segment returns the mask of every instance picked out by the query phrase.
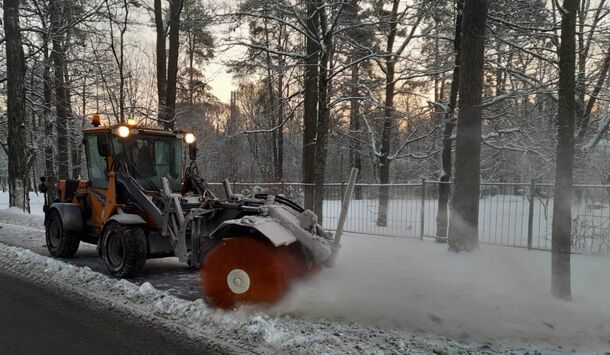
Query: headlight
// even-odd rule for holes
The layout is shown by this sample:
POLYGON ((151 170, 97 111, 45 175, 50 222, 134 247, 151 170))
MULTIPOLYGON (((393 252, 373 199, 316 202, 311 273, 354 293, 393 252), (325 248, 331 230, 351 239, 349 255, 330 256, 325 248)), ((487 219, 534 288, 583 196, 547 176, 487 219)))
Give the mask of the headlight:
POLYGON ((187 133, 184 135, 184 139, 185 143, 189 145, 194 143, 196 140, 195 135, 192 133, 187 133))
POLYGON ((121 126, 117 128, 117 133, 119 137, 124 138, 128 137, 130 135, 130 131, 129 127, 125 126, 121 126))

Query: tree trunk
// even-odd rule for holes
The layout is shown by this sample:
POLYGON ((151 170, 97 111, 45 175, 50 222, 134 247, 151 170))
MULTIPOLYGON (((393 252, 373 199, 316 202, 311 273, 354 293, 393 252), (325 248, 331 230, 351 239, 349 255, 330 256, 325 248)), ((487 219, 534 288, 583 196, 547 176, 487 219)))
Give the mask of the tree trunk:
MULTIPOLYGON (((350 109, 349 126, 350 134, 356 135, 356 139, 351 139, 349 147, 349 157, 351 167, 358 169, 361 173, 362 169, 361 147, 359 142, 360 136, 360 89, 360 63, 352 65, 351 69, 350 88, 350 109)), ((360 7, 359 0, 352 0, 345 6, 345 18, 356 28, 361 25, 359 15, 360 7)), ((363 53, 357 46, 352 46, 350 53, 350 62, 355 63, 363 53)), ((354 190, 354 199, 362 199, 362 186, 356 186, 354 190)), ((361 35, 355 30, 347 34, 355 39, 361 35)))
POLYGON ((193 110, 194 100, 194 54, 195 50, 194 35, 191 30, 188 36, 188 46, 189 68, 189 103, 191 111, 193 110))
POLYGON ((578 137, 584 137, 590 122, 590 117, 598 97, 604 87, 604 83, 607 78, 608 72, 610 68, 610 50, 608 50, 605 55, 603 63, 601 68, 598 74, 597 80, 585 109, 583 117, 578 132, 578 137))
MULTIPOLYGON (((279 122, 279 111, 275 107, 278 102, 276 99, 274 84, 273 63, 270 52, 267 50, 265 59, 266 63, 267 79, 267 88, 269 100, 269 107, 273 109, 270 111, 271 127, 276 127, 279 122)), ((274 177, 276 181, 279 181, 278 176, 278 159, 277 130, 274 129, 271 133, 270 147, 274 177)), ((265 43, 266 48, 270 48, 269 30, 268 26, 267 19, 264 19, 265 43)))
POLYGON ((449 106, 446 113, 443 134, 443 148, 441 156, 442 171, 440 177, 437 216, 436 222, 437 224, 436 236, 438 242, 443 242, 447 239, 448 217, 448 204, 451 192, 451 187, 450 183, 452 174, 452 142, 451 137, 453 133, 455 125, 454 113, 457 102, 460 72, 460 65, 461 33, 463 10, 464 0, 456 0, 456 15, 453 46, 455 53, 454 66, 450 91, 449 106))
POLYGON ((393 62, 388 61, 386 68, 386 88, 385 93, 386 97, 385 102, 383 127, 381 139, 381 151, 382 155, 379 159, 379 182, 380 184, 378 196, 379 202, 377 224, 379 226, 387 226, 387 219, 389 192, 390 172, 390 160, 388 159, 391 140, 392 131, 394 123, 393 120, 394 114, 393 110, 394 104, 394 96, 395 88, 394 79, 395 71, 393 62))
POLYGON ((323 31, 327 28, 326 10, 318 5, 318 10, 320 25, 322 29, 324 48, 321 52, 320 56, 318 92, 318 118, 316 136, 315 171, 314 202, 314 212, 318 217, 319 222, 323 222, 323 204, 325 192, 324 186, 326 169, 327 148, 328 138, 330 127, 330 110, 328 106, 329 102, 330 80, 329 65, 331 61, 332 35, 323 31))
MULTIPOLYGON (((284 120, 284 105, 282 91, 283 93, 283 74, 280 73, 278 79, 278 97, 279 101, 278 106, 278 121, 280 125, 277 130, 277 134, 276 135, 277 141, 276 145, 277 149, 277 159, 275 167, 276 181, 281 182, 283 179, 283 158, 284 153, 283 144, 284 139, 283 132, 283 127, 281 124, 284 120)), ((284 64, 280 62, 280 66, 284 64)))
POLYGON ((563 7, 564 11, 561 26, 561 39, 559 51, 559 97, 557 127, 557 138, 555 180, 552 232, 552 294, 557 298, 569 300, 571 296, 570 263, 572 215, 571 208, 573 172, 575 110, 576 79, 575 74, 575 49, 576 15, 579 4, 579 0, 564 0, 563 7))
POLYGON ((158 105, 158 117, 161 121, 165 112, 166 102, 167 77, 166 70, 166 35, 164 26, 162 6, 162 0, 154 0, 155 28, 156 26, 156 75, 157 83, 158 105))
POLYGON ((175 125, 176 92, 179 52, 179 38, 180 14, 182 9, 183 1, 181 0, 175 0, 170 3, 170 18, 169 41, 169 48, 167 70, 167 84, 165 114, 164 113, 165 127, 168 130, 173 130, 175 125))
POLYGON ((44 122, 44 133, 45 131, 44 146, 45 172, 48 188, 47 197, 50 201, 54 201, 56 194, 56 178, 54 168, 54 146, 52 137, 54 137, 53 123, 51 121, 51 113, 52 89, 50 73, 51 61, 49 54, 48 36, 45 35, 43 46, 44 65, 43 72, 43 97, 44 103, 42 115, 44 122))
MULTIPOLYGON (((283 125, 278 126, 277 135, 278 159, 276 170, 278 174, 278 181, 283 181, 284 177, 284 129, 283 125)), ((285 105, 284 98, 289 96, 288 92, 284 92, 289 90, 289 86, 285 87, 284 80, 285 72, 281 71, 278 78, 278 84, 277 91, 280 102, 279 105, 279 121, 283 123, 286 118, 285 105)), ((278 48, 285 48, 289 39, 289 34, 284 24, 280 28, 281 35, 278 38, 278 48)), ((285 57, 281 56, 279 58, 279 66, 283 71, 286 66, 286 61, 285 57)))
POLYGON ((379 181, 380 185, 378 193, 378 209, 377 226, 387 226, 387 216, 389 193, 390 171, 390 165, 391 161, 389 160, 390 148, 394 123, 394 106, 395 84, 395 57, 393 50, 397 29, 397 17, 400 0, 394 0, 390 21, 390 28, 387 37, 385 79, 385 100, 384 115, 381 139, 381 156, 379 159, 379 181))
MULTIPOLYGON (((304 71, 304 92, 303 125, 304 131, 303 135, 302 164, 302 180, 305 185, 304 190, 304 208, 314 210, 314 190, 312 185, 315 179, 316 147, 316 130, 318 114, 318 79, 319 47, 315 39, 308 36, 306 39, 306 47, 307 57, 304 62, 305 66, 304 71)), ((318 32, 318 20, 314 0, 309 0, 307 7, 307 28, 310 36, 317 36, 318 32)))
POLYGON ((69 116, 64 72, 65 64, 65 54, 62 43, 63 42, 62 27, 62 11, 57 0, 50 0, 49 7, 51 25, 52 47, 51 58, 53 59, 54 69, 55 102, 56 110, 57 155, 56 163, 57 165, 57 179, 69 179, 69 173, 68 131, 68 116, 69 116))
POLYGON ((9 206, 14 206, 24 211, 29 210, 29 203, 26 197, 27 191, 27 181, 28 173, 26 164, 29 154, 26 143, 26 117, 25 70, 25 62, 19 23, 19 0, 4 0, 4 25, 6 44, 7 90, 7 110, 8 132, 7 140, 8 150, 8 164, 9 206))
MULTIPOLYGON (((78 179, 80 175, 80 156, 79 152, 80 148, 80 144, 82 140, 80 136, 80 132, 82 129, 76 119, 74 113, 71 103, 72 101, 70 90, 66 90, 66 95, 67 111, 69 115, 68 120, 68 134, 70 146, 71 177, 73 179, 78 179)), ((66 87, 70 87, 70 79, 69 79, 67 63, 64 60, 64 82, 66 87)))
MULTIPOLYGON (((358 99, 359 95, 359 72, 360 66, 357 64, 352 66, 351 70, 350 117, 350 122, 349 122, 351 134, 359 135, 360 129, 360 100, 358 99)), ((350 158, 352 167, 362 171, 362 160, 360 152, 360 143, 356 140, 352 140, 350 147, 350 158)), ((358 200, 362 198, 362 186, 356 186, 354 192, 354 198, 358 200)), ((356 60, 357 54, 355 48, 352 53, 352 62, 356 60)))
POLYGON ((449 229, 449 249, 456 252, 463 251, 470 251, 478 247, 478 221, 480 186, 480 152, 481 148, 482 100, 483 68, 484 59, 485 29, 487 13, 487 0, 471 0, 464 3, 462 31, 459 90, 459 110, 457 126, 456 147, 456 160, 455 179, 453 197, 451 201, 451 211, 449 229))

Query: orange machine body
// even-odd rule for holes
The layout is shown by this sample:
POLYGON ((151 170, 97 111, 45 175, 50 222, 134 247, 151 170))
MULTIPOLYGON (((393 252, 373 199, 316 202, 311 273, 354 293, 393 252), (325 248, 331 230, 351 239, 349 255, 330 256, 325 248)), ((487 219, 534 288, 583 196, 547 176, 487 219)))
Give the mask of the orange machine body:
MULTIPOLYGON (((92 187, 89 180, 82 179, 78 180, 59 180, 57 184, 57 202, 70 203, 81 206, 86 223, 86 231, 90 236, 89 240, 96 240, 103 228, 111 217, 116 214, 119 209, 126 213, 136 214, 143 218, 152 228, 161 228, 158 222, 149 216, 136 205, 119 203, 117 200, 117 186, 112 154, 106 157, 107 179, 107 188, 92 187)), ((83 130, 83 135, 85 138, 89 135, 94 134, 104 134, 111 138, 113 127, 95 127, 83 130)), ((171 136, 171 133, 155 129, 139 129, 141 133, 165 136, 171 136)))

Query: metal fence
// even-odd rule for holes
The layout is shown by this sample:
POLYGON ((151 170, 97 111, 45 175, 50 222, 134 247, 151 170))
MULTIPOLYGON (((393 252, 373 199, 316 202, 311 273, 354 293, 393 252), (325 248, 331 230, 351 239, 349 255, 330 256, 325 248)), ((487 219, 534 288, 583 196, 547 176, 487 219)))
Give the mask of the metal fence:
MULTIPOLYGON (((551 250, 552 211, 553 207, 553 185, 534 183, 482 183, 479 208, 479 239, 481 243, 546 250, 551 250)), ((385 236, 415 238, 431 238, 436 237, 439 182, 423 181, 419 183, 393 184, 387 185, 389 192, 387 223, 383 226, 378 225, 379 202, 378 197, 380 184, 357 184, 345 228, 347 232, 385 236)), ((610 253, 610 185, 580 185, 574 185, 574 193, 572 205, 572 252, 585 253, 610 253)), ((304 183, 233 183, 234 192, 248 194, 254 189, 277 194, 283 194, 296 201, 303 203, 304 183)), ((323 211, 323 226, 331 230, 335 228, 339 214, 345 185, 340 183, 325 184, 325 194, 323 211)), ((217 195, 223 196, 221 183, 212 183, 211 187, 217 195)))

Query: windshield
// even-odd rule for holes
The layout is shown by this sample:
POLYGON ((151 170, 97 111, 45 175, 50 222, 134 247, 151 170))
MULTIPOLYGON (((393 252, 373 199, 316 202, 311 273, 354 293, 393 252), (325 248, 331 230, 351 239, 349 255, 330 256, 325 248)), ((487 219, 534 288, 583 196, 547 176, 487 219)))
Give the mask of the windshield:
POLYGON ((147 190, 162 190, 161 176, 167 178, 171 189, 175 192, 181 191, 182 175, 182 141, 174 137, 166 137, 154 135, 134 135, 126 139, 120 139, 113 136, 113 148, 115 159, 128 162, 131 174, 142 187, 147 190))

